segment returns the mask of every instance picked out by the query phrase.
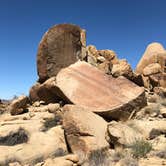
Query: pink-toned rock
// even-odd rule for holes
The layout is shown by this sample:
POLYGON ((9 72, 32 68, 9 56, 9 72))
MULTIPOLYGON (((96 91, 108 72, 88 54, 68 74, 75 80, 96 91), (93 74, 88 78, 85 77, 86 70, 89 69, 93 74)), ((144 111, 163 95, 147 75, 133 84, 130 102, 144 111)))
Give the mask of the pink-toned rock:
POLYGON ((113 77, 105 74, 96 68, 92 66, 85 62, 78 62, 66 68, 61 70, 58 74, 55 82, 54 80, 54 85, 63 92, 62 94, 66 96, 68 100, 77 105, 90 109, 95 112, 107 118, 124 119, 128 117, 131 111, 137 107, 139 108, 145 106, 146 102, 144 91, 144 89, 138 86, 124 77, 113 78, 113 77))
POLYGON ((78 26, 70 24, 60 24, 55 26, 54 26, 47 31, 44 35, 39 45, 37 56, 37 67, 39 78, 39 82, 43 82, 47 79, 51 77, 56 75, 59 71, 62 68, 66 67, 75 62, 79 59, 83 59, 86 54, 86 44, 85 31, 83 30, 78 26))

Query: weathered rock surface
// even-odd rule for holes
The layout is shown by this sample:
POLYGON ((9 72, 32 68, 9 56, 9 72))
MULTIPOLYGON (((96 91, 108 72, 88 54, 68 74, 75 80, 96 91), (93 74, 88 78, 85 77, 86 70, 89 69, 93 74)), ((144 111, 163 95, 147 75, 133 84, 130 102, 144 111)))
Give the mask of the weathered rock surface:
POLYGON ((105 139, 105 135, 107 127, 107 122, 101 117, 93 113, 92 112, 78 106, 72 105, 67 105, 63 108, 65 112, 63 122, 63 127, 65 131, 67 141, 70 148, 72 152, 78 155, 81 162, 86 161, 92 152, 96 151, 103 151, 103 150, 108 148, 109 146, 108 142, 105 139))
POLYGON ((131 112, 135 109, 141 108, 146 105, 146 100, 144 92, 144 89, 138 86, 130 81, 124 77, 113 78, 113 77, 105 74, 96 68, 92 66, 85 62, 78 62, 66 68, 61 70, 56 77, 52 77, 39 86, 36 93, 40 98, 40 100, 44 100, 47 103, 55 102, 58 100, 63 100, 68 103, 72 103, 89 109, 92 111, 97 113, 109 119, 111 118, 118 119, 124 119, 128 118, 131 112))
POLYGON ((61 24, 54 26, 47 31, 44 35, 39 45, 37 56, 37 68, 40 82, 44 82, 47 79, 51 77, 56 75, 59 71, 62 68, 66 67, 75 62, 79 59, 83 59, 85 55, 86 41, 85 34, 85 30, 83 30, 79 27, 75 25, 69 24, 61 24))
POLYGON ((162 159, 157 157, 152 157, 148 158, 142 159, 139 161, 139 166, 166 166, 166 159, 162 159))
POLYGON ((161 87, 166 88, 166 51, 161 44, 157 43, 153 43, 148 46, 143 55, 136 68, 136 72, 143 75, 142 76, 145 89, 146 88, 152 91, 154 91, 154 88, 157 87, 161 87))
POLYGON ((84 62, 77 62, 69 67, 60 71, 56 77, 56 81, 52 82, 52 84, 56 85, 57 89, 60 89, 63 93, 57 95, 64 94, 68 99, 68 100, 75 104, 89 109, 107 118, 112 118, 123 119, 127 118, 133 109, 142 107, 146 105, 146 99, 144 95, 144 89, 139 87, 130 81, 123 77, 114 78, 111 76, 105 74, 94 67, 84 62))
POLYGON ((146 76, 159 73, 161 72, 161 65, 157 63, 153 63, 151 64, 150 64, 143 69, 143 74, 146 76))
POLYGON ((114 145, 117 146, 121 145, 125 147, 132 145, 135 141, 140 140, 144 139, 143 138, 142 134, 138 131, 137 132, 134 128, 130 128, 132 127, 126 125, 126 124, 114 121, 113 121, 108 124, 108 130, 107 128, 108 136, 107 134, 108 138, 107 136, 109 142, 114 145))
POLYGON ((33 165, 38 162, 42 161, 49 157, 62 156, 67 154, 67 149, 64 136, 64 132, 61 126, 54 124, 50 123, 56 118, 55 115, 47 112, 42 112, 38 113, 27 113, 20 115, 14 116, 10 116, 7 114, 1 115, 0 120, 0 165, 8 165, 8 163, 14 161, 24 165, 24 164, 28 164, 33 165))
POLYGON ((28 103, 29 103, 29 98, 26 96, 20 96, 20 97, 12 101, 8 108, 8 109, 11 114, 12 115, 16 115, 21 113, 25 111, 26 108, 28 103))
POLYGON ((141 74, 142 73, 144 68, 150 64, 154 63, 158 63, 163 67, 165 66, 164 61, 165 63, 165 55, 166 53, 163 46, 161 44, 157 43, 151 43, 153 44, 149 44, 144 53, 142 57, 137 65, 136 70, 136 72, 141 74))
POLYGON ((129 121, 126 124, 133 128, 142 134, 142 136, 146 139, 153 139, 158 136, 166 133, 166 121, 165 119, 157 120, 151 120, 153 121, 147 120, 135 120, 137 119, 129 121))
POLYGON ((69 155, 68 155, 61 157, 57 157, 53 159, 50 158, 46 160, 43 162, 37 164, 34 166, 74 166, 75 163, 75 166, 77 166, 77 164, 79 160, 77 155, 71 154, 69 155))
POLYGON ((127 62, 126 60, 119 60, 119 63, 113 65, 112 70, 111 72, 113 76, 118 77, 118 76, 122 76, 122 75, 126 77, 131 78, 133 74, 131 67, 127 62))

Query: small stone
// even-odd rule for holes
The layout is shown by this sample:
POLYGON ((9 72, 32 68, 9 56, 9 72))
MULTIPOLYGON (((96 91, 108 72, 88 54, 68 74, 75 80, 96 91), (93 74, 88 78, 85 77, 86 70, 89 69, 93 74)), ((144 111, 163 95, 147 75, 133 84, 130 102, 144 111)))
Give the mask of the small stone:
POLYGON ((8 108, 9 112, 10 110, 11 115, 16 115, 20 114, 24 112, 27 106, 28 103, 29 105, 29 98, 26 96, 21 96, 19 97, 11 102, 11 103, 8 108))
POLYGON ((105 61, 106 59, 102 56, 98 56, 97 59, 97 61, 101 63, 105 61))
POLYGON ((161 108, 160 110, 160 114, 165 118, 166 118, 166 108, 161 108))
POLYGON ((49 105, 48 103, 48 110, 50 113, 54 113, 58 111, 60 108, 60 104, 58 103, 54 104, 50 103, 49 105))

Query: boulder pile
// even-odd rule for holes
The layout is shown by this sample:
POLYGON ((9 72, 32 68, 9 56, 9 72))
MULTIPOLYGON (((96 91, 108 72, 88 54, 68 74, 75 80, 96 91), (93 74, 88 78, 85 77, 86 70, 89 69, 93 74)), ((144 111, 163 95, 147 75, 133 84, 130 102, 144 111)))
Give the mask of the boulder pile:
POLYGON ((133 71, 127 60, 123 59, 121 61, 113 50, 98 50, 92 45, 86 46, 86 38, 85 31, 78 26, 70 24, 60 24, 49 29, 44 35, 39 45, 37 56, 37 62, 38 80, 30 89, 29 96, 21 96, 11 101, 9 105, 5 104, 0 100, 0 166, 104 166, 137 166, 166 165, 166 121, 165 76, 166 72, 165 49, 159 44, 155 43, 150 45, 137 66, 136 71, 133 71))

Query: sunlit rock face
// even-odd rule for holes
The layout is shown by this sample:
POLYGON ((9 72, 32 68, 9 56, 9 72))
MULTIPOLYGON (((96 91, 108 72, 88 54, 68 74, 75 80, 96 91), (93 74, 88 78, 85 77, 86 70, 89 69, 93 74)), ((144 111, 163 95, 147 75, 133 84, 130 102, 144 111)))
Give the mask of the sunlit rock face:
POLYGON ((38 49, 37 58, 37 69, 39 78, 39 82, 43 82, 47 79, 57 74, 61 68, 67 67, 69 65, 75 62, 79 59, 83 59, 85 55, 86 40, 85 35, 85 30, 82 29, 78 26, 70 24, 60 24, 55 26, 54 26, 47 31, 40 42, 38 49))

